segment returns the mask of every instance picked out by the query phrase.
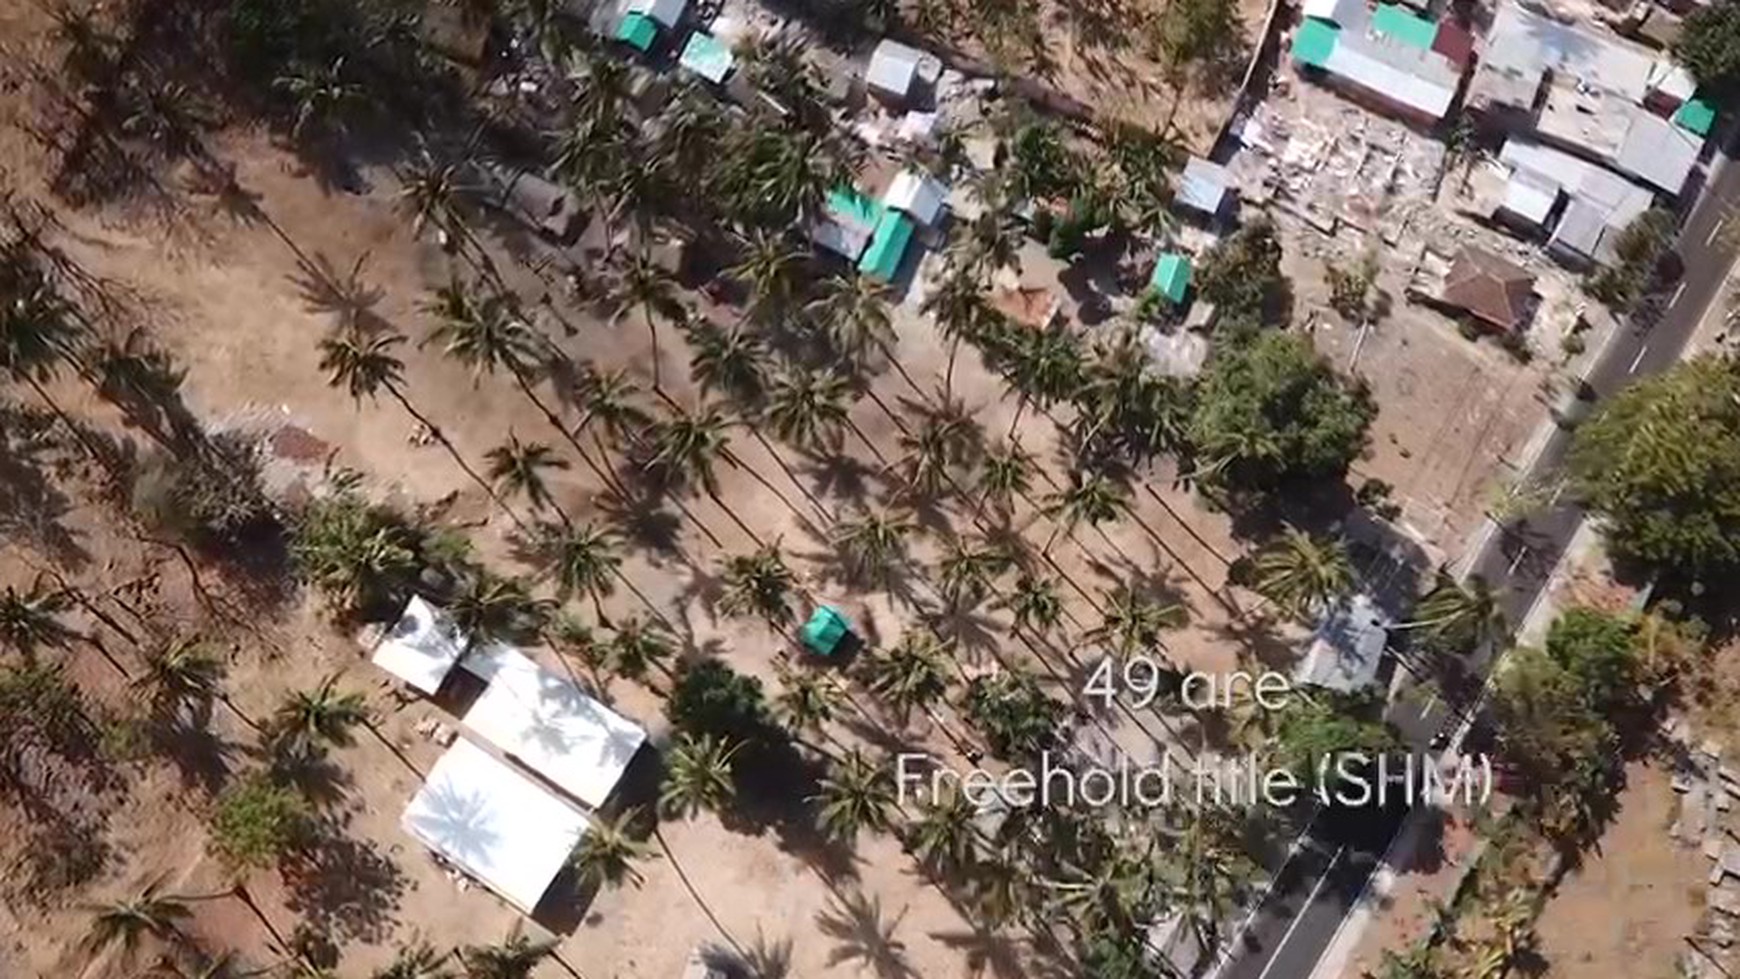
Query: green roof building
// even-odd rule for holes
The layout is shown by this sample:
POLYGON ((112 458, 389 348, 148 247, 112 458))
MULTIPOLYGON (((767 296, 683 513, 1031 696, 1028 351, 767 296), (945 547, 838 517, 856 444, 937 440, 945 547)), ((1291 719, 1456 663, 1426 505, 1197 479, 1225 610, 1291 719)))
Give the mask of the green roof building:
POLYGON ((1160 258, 1151 276, 1150 287, 1174 304, 1182 304, 1187 296, 1192 276, 1192 270, 1188 257, 1178 253, 1165 253, 1160 258))
POLYGON ((1423 18, 1399 6, 1383 3, 1377 7, 1371 18, 1372 29, 1377 33, 1406 45, 1423 50, 1431 50, 1436 39, 1438 26, 1435 22, 1423 18))
POLYGON ((912 220, 904 214, 893 210, 884 210, 874 229, 869 245, 859 262, 859 272, 885 282, 891 282, 897 274, 912 237, 914 226, 912 220))
POLYGON ((1717 113, 1714 105, 1700 97, 1694 97, 1681 105, 1672 118, 1672 122, 1692 133, 1703 136, 1708 135, 1713 127, 1717 113))
POLYGON ((850 625, 844 614, 829 606, 820 606, 814 611, 809 619, 800 629, 800 638, 806 648, 817 655, 827 657, 835 654, 844 640, 851 634, 850 625))
POLYGON ((840 185, 828 191, 824 201, 825 210, 837 220, 873 229, 882 217, 882 208, 880 204, 863 194, 855 187, 848 185, 840 185))
POLYGON ((625 15, 618 25, 614 38, 643 52, 650 51, 658 35, 658 24, 653 19, 639 12, 632 12, 625 15))
POLYGON ((1291 52, 1296 61, 1312 67, 1322 68, 1334 50, 1339 39, 1339 27, 1314 18, 1307 18, 1301 25, 1295 36, 1291 52))

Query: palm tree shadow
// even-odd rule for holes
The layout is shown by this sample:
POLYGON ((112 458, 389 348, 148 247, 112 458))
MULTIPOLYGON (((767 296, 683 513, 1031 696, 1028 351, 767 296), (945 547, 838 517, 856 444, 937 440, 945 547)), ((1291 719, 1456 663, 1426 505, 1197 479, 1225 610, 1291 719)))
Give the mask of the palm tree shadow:
POLYGON ((331 316, 338 325, 359 330, 367 334, 385 333, 391 329, 391 323, 377 312, 377 308, 387 295, 384 289, 369 283, 362 277, 371 253, 362 252, 348 270, 339 270, 325 254, 317 252, 312 259, 298 260, 298 272, 289 276, 306 311, 331 316))
POLYGON ((644 551, 666 557, 681 556, 680 540, 681 520, 677 514, 666 508, 661 494, 643 490, 626 499, 612 492, 596 498, 599 511, 612 526, 621 533, 626 541, 644 551))
POLYGON ((918 979, 918 974, 909 963, 905 944, 896 934, 906 914, 905 907, 891 920, 885 920, 879 897, 856 890, 849 893, 836 892, 825 909, 816 916, 816 922, 823 934, 837 943, 826 959, 829 968, 853 961, 871 970, 880 979, 918 979))
POLYGON ((808 456, 794 468, 810 480, 819 497, 846 503, 859 508, 865 508, 878 489, 873 485, 885 481, 880 468, 868 465, 847 453, 835 453, 819 457, 808 456))
POLYGON ((694 632, 690 609, 693 604, 698 604, 707 615, 711 623, 717 624, 719 620, 719 604, 725 594, 725 581, 723 575, 696 562, 685 560, 684 564, 688 571, 688 578, 677 593, 677 614, 690 634, 694 632))
POLYGON ((240 747, 201 725, 180 720, 156 726, 152 732, 153 747, 170 760, 177 770, 184 787, 197 788, 207 793, 215 793, 223 788, 232 772, 231 760, 240 747))
POLYGON ((1197 615, 1198 608, 1184 586, 1185 578, 1175 572, 1175 568, 1153 543, 1149 542, 1149 560, 1142 564, 1131 558, 1114 557, 1108 561, 1090 559, 1088 563, 1094 574, 1124 585, 1137 595, 1164 605, 1176 605, 1193 618, 1197 615))
POLYGON ((973 922, 967 930, 952 932, 929 932, 928 936, 943 946, 963 955, 968 973, 975 978, 989 973, 994 979, 1022 979, 1035 973, 1030 957, 1022 955, 1021 942, 1017 937, 1001 933, 981 922, 973 922))
POLYGON ((1238 644, 1243 655, 1272 670, 1291 670, 1300 656, 1298 644, 1281 633, 1280 629, 1285 624, 1265 615, 1247 615, 1243 621, 1232 620, 1213 628, 1215 634, 1238 644))
POLYGON ((28 541, 45 551, 56 564, 74 572, 87 566, 92 557, 79 540, 80 534, 61 522, 72 509, 71 500, 44 474, 44 467, 51 464, 43 455, 50 442, 51 417, 11 405, 0 407, 0 536, 28 541))
POLYGON ((373 842, 350 835, 342 820, 329 817, 318 822, 311 844, 283 867, 288 893, 286 905, 319 934, 349 941, 379 942, 392 933, 400 903, 409 883, 395 861, 373 842))

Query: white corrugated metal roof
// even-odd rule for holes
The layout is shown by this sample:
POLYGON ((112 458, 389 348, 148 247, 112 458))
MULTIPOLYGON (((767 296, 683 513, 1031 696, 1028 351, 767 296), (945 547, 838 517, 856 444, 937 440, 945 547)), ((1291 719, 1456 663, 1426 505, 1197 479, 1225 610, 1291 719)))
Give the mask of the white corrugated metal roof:
POLYGON ((1560 186, 1554 181, 1526 170, 1516 170, 1506 184, 1503 206, 1505 211, 1539 225, 1545 223, 1561 191, 1560 186))
POLYGON ((1303 7, 1303 15, 1324 20, 1345 28, 1364 21, 1367 13, 1364 0, 1305 0, 1303 7))
POLYGON ((853 262, 858 261, 867 247, 871 234, 871 229, 847 224, 826 218, 820 218, 811 223, 810 234, 812 242, 853 262))
POLYGON ((1672 196, 1678 196, 1701 150, 1702 140, 1667 120, 1641 109, 1632 112, 1631 122, 1616 155, 1616 164, 1619 169, 1636 176, 1672 196))
POLYGON ((1646 93, 1654 59, 1645 49, 1543 17, 1512 2, 1502 3, 1487 34, 1485 49, 1481 53, 1480 73, 1510 73, 1537 80, 1548 68, 1639 102, 1646 93))
POLYGON ((921 53, 914 48, 893 40, 883 39, 873 51, 866 77, 867 83, 877 90, 904 98, 910 93, 913 81, 916 76, 921 53))
POLYGON ((623 10, 627 13, 640 13, 657 22, 667 29, 675 28, 680 21, 688 0, 626 0, 623 10))
POLYGON ((1649 85, 1650 89, 1682 102, 1692 98, 1696 91, 1696 80, 1687 69, 1666 59, 1655 62, 1649 85))
POLYGON ((1567 205, 1550 239, 1550 246, 1565 248, 1587 258, 1595 258, 1600 249, 1601 238, 1608 228, 1605 214, 1599 207, 1582 198, 1573 198, 1567 205))
POLYGON ((1231 181, 1225 168, 1206 160, 1192 156, 1187 162, 1178 185, 1176 199, 1180 204, 1211 215, 1218 213, 1224 202, 1231 181))
POLYGON ((1320 624, 1295 677, 1298 681, 1346 692, 1361 689, 1373 683, 1380 665, 1392 621, 1368 595, 1360 594, 1333 609, 1320 624))
POLYGON ((908 170, 903 170, 894 178, 884 195, 883 202, 885 206, 904 212, 926 226, 935 226, 941 218, 948 192, 946 188, 931 177, 908 170))
POLYGON ((1415 49, 1399 50, 1400 46, 1369 38, 1348 37, 1344 35, 1324 63, 1324 70, 1435 118, 1441 118, 1448 110, 1455 96, 1458 76, 1441 55, 1415 49))

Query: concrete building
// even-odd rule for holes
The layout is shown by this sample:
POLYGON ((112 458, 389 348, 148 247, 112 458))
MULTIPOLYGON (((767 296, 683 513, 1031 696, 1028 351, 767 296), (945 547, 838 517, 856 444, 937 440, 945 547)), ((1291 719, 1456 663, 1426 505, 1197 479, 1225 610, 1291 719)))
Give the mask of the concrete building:
POLYGON ((1548 249, 1558 259, 1576 266, 1609 260, 1619 233, 1653 204, 1655 196, 1651 189, 1597 164, 1550 146, 1513 138, 1502 147, 1498 161, 1512 171, 1505 195, 1507 213, 1512 200, 1530 202, 1515 214, 1519 217, 1533 217, 1543 196, 1552 198, 1545 219, 1535 222, 1543 232, 1550 230, 1548 249))
POLYGON ((1178 184, 1175 198, 1177 205, 1212 218, 1219 216, 1230 199, 1232 182, 1225 167, 1193 156, 1188 159, 1178 184))
POLYGON ((1370 12, 1361 5, 1345 5, 1334 10, 1337 22, 1308 16, 1295 35, 1291 54, 1303 75, 1338 89, 1350 98, 1423 127, 1433 127, 1446 116, 1460 88, 1466 64, 1436 48, 1440 26, 1394 5, 1383 5, 1370 12))
POLYGON ((1366 688, 1375 682, 1393 621, 1368 594, 1357 594, 1337 605, 1323 618, 1295 674, 1296 681, 1342 692, 1352 692, 1366 688))

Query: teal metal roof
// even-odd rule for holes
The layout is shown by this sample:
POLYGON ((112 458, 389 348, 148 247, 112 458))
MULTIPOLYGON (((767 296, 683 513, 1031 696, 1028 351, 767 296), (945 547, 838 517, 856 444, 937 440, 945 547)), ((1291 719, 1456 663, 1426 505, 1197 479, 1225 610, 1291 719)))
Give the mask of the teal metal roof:
POLYGON ((1307 18, 1301 25, 1295 37, 1291 51, 1293 58, 1302 64, 1322 68, 1335 49, 1339 36, 1339 29, 1333 25, 1313 18, 1307 18))
POLYGON ((1170 301, 1176 304, 1182 303, 1187 295, 1192 277, 1192 270, 1188 257, 1178 253, 1166 253, 1161 256, 1151 276, 1150 286, 1170 301))
POLYGON ((859 225, 866 228, 874 228, 882 218, 883 208, 879 203, 863 194, 855 187, 844 185, 830 190, 825 197, 825 208, 829 215, 845 223, 859 225))
POLYGON ((734 66, 734 56, 729 46, 712 35, 697 31, 690 36, 679 58, 679 63, 685 68, 715 83, 721 83, 734 66))
POLYGON ((1712 128, 1717 114, 1715 106, 1700 97, 1694 97, 1681 105, 1672 118, 1673 122, 1682 128, 1699 135, 1708 135, 1712 128))
POLYGON ((615 39, 628 44, 643 52, 649 51, 657 38, 658 28, 657 22, 641 13, 631 12, 623 17, 616 30, 615 39))
POLYGON ((859 263, 859 272, 886 282, 893 281, 911 240, 914 226, 910 218, 899 212, 887 210, 882 215, 876 226, 870 243, 859 263))
POLYGON ((1388 4, 1380 4, 1371 17, 1371 26, 1375 32, 1402 43, 1423 50, 1430 50, 1433 46, 1439 27, 1435 22, 1423 18, 1399 6, 1388 4))
POLYGON ((850 632, 850 623, 841 612, 829 606, 820 606, 812 614, 810 618, 800 629, 800 638, 807 649, 820 656, 830 656, 837 650, 840 643, 850 632))

